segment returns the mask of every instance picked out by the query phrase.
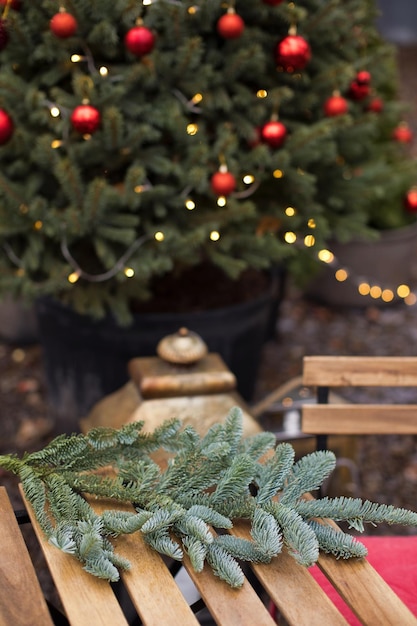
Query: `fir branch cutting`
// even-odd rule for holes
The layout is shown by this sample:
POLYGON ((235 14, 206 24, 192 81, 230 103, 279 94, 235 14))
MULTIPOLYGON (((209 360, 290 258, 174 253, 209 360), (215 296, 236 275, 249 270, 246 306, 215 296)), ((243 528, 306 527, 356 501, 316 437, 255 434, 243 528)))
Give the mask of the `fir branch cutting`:
POLYGON ((284 545, 299 563, 310 567, 318 558, 320 549, 339 558, 366 556, 366 548, 354 537, 330 525, 326 520, 345 521, 357 530, 363 531, 365 523, 397 523, 417 526, 417 512, 345 497, 306 500, 304 495, 319 488, 335 467, 335 455, 329 451, 314 452, 295 462, 293 448, 287 443, 276 444, 274 434, 264 432, 243 440, 242 416, 240 408, 234 408, 222 424, 216 424, 201 438, 192 427, 183 428, 179 420, 168 421, 152 433, 143 433, 143 421, 128 424, 119 429, 97 428, 84 435, 58 436, 42 450, 19 457, 15 455, 0 456, 0 466, 19 475, 26 496, 43 531, 54 546, 80 560, 85 570, 96 576, 112 581, 118 580, 120 569, 129 569, 129 563, 115 552, 111 538, 140 531, 145 541, 158 552, 181 562, 186 552, 194 569, 200 572, 207 561, 217 576, 233 587, 240 587, 245 580, 240 561, 268 563, 282 551, 284 545), (236 519, 246 519, 250 525, 250 541, 227 534, 236 519), (94 510, 94 498, 110 499, 116 502, 116 507, 98 514, 94 510), (152 454, 161 448, 168 454, 168 463, 163 469, 153 459, 152 454), (117 502, 131 504, 133 510, 117 509, 117 502))

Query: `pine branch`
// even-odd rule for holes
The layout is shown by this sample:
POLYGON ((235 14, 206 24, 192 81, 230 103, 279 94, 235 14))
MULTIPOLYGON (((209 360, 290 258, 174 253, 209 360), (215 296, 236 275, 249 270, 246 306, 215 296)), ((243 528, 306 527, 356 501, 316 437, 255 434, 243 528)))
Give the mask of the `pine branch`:
POLYGON ((216 424, 201 438, 192 428, 182 428, 179 420, 168 421, 152 433, 142 433, 143 423, 128 424, 120 429, 103 428, 91 430, 87 435, 58 436, 42 450, 18 458, 14 455, 0 456, 0 466, 20 476, 25 495, 49 541, 58 548, 77 557, 87 571, 102 578, 114 581, 119 578, 119 570, 129 568, 129 563, 114 552, 112 538, 138 531, 153 549, 180 561, 186 551, 195 570, 200 572, 207 561, 215 573, 233 587, 239 587, 245 579, 238 561, 268 562, 279 554, 284 543, 294 558, 303 565, 311 565, 317 560, 320 549, 343 558, 365 555, 364 547, 352 537, 316 520, 322 518, 347 521, 354 528, 363 530, 363 524, 384 522, 417 525, 417 513, 389 506, 348 498, 302 500, 304 493, 320 486, 335 465, 334 455, 329 452, 312 453, 294 463, 294 451, 289 444, 281 444, 272 452, 274 436, 266 432, 243 441, 242 412, 236 407, 222 424, 216 424), (250 527, 250 540, 242 539, 222 533, 218 535, 216 529, 231 529, 236 518, 247 520, 250 527), (114 507, 97 515, 83 494, 114 501, 114 507), (170 460, 164 471, 157 466, 150 455, 160 448, 170 451, 170 460), (135 508, 131 512, 117 508, 117 502, 130 503, 135 508))

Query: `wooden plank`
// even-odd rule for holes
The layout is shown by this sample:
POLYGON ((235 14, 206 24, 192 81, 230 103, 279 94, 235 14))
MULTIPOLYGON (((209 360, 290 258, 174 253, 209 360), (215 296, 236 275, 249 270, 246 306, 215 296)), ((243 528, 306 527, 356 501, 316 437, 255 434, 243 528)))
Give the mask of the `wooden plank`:
POLYGON ((329 555, 321 554, 318 562, 319 566, 332 583, 335 588, 364 626, 416 626, 417 620, 389 586, 369 563, 366 559, 359 559, 337 560, 329 555))
POLYGON ((382 434, 417 434, 417 405, 368 405, 324 404, 308 405, 302 406, 302 432, 310 434, 348 435, 382 434))
MULTIPOLYGON (((290 626, 340 626, 347 625, 346 621, 311 575, 306 567, 300 566, 284 547, 283 552, 276 557, 268 564, 253 564, 252 568, 285 619, 290 626)), ((250 532, 247 524, 243 522, 235 522, 232 534, 243 538, 250 539, 250 532)))
POLYGON ((303 384, 315 386, 336 386, 340 387, 351 386, 417 386, 417 357, 398 357, 334 356, 306 356, 303 360, 303 384))
POLYGON ((95 577, 83 570, 81 564, 74 558, 51 545, 45 537, 37 522, 30 504, 26 501, 26 506, 33 526, 44 554, 69 621, 73 626, 128 626, 128 623, 109 583, 95 577))
POLYGON ((1 545, 0 571, 1 583, 0 606, 0 626, 54 626, 51 618, 28 551, 16 520, 12 506, 4 487, 0 487, 0 515, 1 529, 0 533, 1 545))
POLYGON ((206 565, 201 573, 196 573, 192 568, 187 556, 185 556, 184 563, 189 575, 202 597, 213 619, 218 626, 276 626, 276 623, 248 581, 246 580, 241 588, 235 589, 214 575, 211 569, 206 565))
MULTIPOLYGON (((144 626, 175 626, 179 624, 183 626, 197 626, 198 622, 161 556, 144 541, 140 532, 121 536, 114 541, 116 552, 131 562, 131 569, 122 573, 122 580, 136 609, 140 616, 144 626)), ((97 513, 115 508, 114 502, 102 500, 96 501, 90 497, 89 501, 97 513)), ((132 506, 118 503, 116 508, 134 511, 132 506)))

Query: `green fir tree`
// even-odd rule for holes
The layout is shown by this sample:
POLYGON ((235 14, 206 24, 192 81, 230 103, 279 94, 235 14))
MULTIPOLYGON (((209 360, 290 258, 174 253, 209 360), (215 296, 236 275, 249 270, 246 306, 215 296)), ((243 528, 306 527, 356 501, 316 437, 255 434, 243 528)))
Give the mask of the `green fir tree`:
POLYGON ((99 577, 114 581, 119 578, 119 568, 127 569, 130 564, 115 553, 110 538, 139 531, 152 549, 180 561, 186 551, 195 570, 200 572, 207 561, 215 574, 234 587, 242 586, 244 577, 239 561, 267 563, 281 552, 284 544, 299 563, 309 566, 317 561, 320 549, 339 558, 364 557, 367 550, 356 538, 331 526, 323 517, 346 522, 360 532, 365 522, 376 524, 381 522, 417 525, 417 513, 389 506, 343 497, 333 499, 305 500, 304 494, 318 489, 335 467, 335 457, 331 451, 316 452, 294 461, 295 451, 289 443, 276 444, 274 434, 265 432, 244 440, 241 409, 234 408, 223 423, 216 424, 202 438, 190 427, 182 429, 180 421, 170 420, 150 434, 142 432, 143 422, 134 422, 119 429, 97 428, 84 435, 59 436, 42 450, 24 455, 21 460, 15 455, 0 456, 0 466, 17 474, 41 527, 52 544, 79 559, 87 571, 99 577), (97 514, 85 499, 84 494, 116 501, 116 509, 97 514), (225 532, 232 529, 234 518, 249 520, 251 539, 246 541, 225 532), (166 469, 162 470, 152 459, 152 453, 161 448, 171 455, 166 469), (117 502, 132 503, 132 512, 117 509, 117 502))
POLYGON ((3 3, 0 27, 0 291, 32 298, 53 293, 80 312, 100 317, 110 310, 124 323, 129 321, 131 303, 150 297, 154 278, 206 261, 235 278, 247 267, 262 269, 281 262, 301 276, 330 238, 345 240, 409 222, 402 200, 415 179, 415 165, 392 135, 401 120, 401 108, 396 100, 396 73, 393 50, 380 38, 375 27, 375 6, 373 0, 235 0, 64 0, 65 14, 56 0, 9 2, 3 3), (278 45, 289 36, 295 39, 299 54, 294 59, 277 55, 278 45), (325 112, 325 102, 337 92, 346 100, 346 112, 338 108, 325 112))

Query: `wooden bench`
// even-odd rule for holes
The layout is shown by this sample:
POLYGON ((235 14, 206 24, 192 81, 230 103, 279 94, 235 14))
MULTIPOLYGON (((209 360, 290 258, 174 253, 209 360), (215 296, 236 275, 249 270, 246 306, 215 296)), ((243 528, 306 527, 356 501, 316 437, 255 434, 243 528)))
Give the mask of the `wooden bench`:
MULTIPOLYGON (((188 604, 166 562, 142 540, 140 533, 117 538, 117 551, 128 558, 132 564, 130 571, 123 573, 121 585, 130 598, 140 621, 130 622, 122 607, 116 587, 85 572, 76 559, 61 552, 46 541, 28 504, 27 509, 63 606, 68 622, 71 626, 125 626, 130 623, 141 623, 145 626, 194 626, 200 623, 188 604)), ((268 608, 270 602, 276 606, 281 617, 277 622, 297 626, 338 626, 347 623, 310 574, 309 570, 299 565, 285 551, 267 565, 253 565, 241 589, 233 589, 212 574, 211 569, 204 569, 202 573, 195 574, 186 558, 184 565, 211 616, 212 622, 220 626, 273 626, 276 622, 268 608)), ((33 567, 4 487, 0 487, 0 568, 2 579, 0 607, 0 626, 49 626, 53 624, 33 567)), ((365 559, 341 562, 323 554, 318 564, 364 625, 372 626, 397 625, 416 625, 417 621, 394 593, 365 559)), ((243 523, 236 523, 233 534, 248 538, 248 527, 243 523)), ((100 502, 94 505, 97 509, 110 508, 113 504, 100 502)))

